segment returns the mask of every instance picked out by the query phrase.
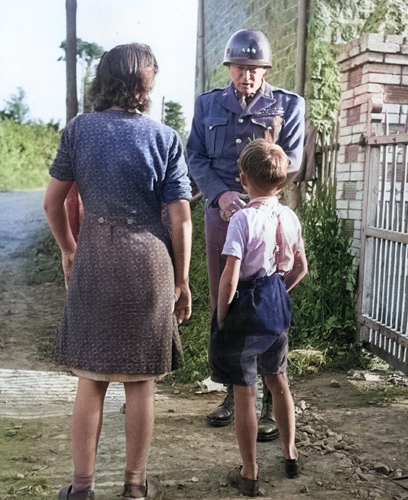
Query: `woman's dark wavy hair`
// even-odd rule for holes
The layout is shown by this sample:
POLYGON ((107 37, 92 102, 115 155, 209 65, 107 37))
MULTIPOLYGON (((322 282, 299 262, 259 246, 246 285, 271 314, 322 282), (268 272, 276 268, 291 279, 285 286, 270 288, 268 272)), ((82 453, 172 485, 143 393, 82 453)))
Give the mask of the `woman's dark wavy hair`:
POLYGON ((133 44, 120 45, 104 53, 98 65, 95 78, 92 83, 90 90, 90 97, 96 111, 102 111, 116 105, 130 112, 148 112, 151 103, 149 95, 153 88, 155 75, 158 71, 158 65, 155 57, 149 46, 144 44, 132 43, 133 44))

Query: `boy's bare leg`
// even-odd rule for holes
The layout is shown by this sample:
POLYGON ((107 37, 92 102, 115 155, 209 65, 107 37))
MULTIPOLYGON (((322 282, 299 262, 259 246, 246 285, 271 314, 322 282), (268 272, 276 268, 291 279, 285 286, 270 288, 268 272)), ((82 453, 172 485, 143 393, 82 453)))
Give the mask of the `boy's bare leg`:
POLYGON ((235 425, 237 438, 241 456, 243 461, 243 466, 241 471, 241 475, 246 478, 254 480, 258 479, 258 468, 256 460, 257 423, 257 418, 255 408, 256 388, 255 384, 252 386, 240 386, 234 385, 235 413, 235 425))
POLYGON ((282 443, 283 453, 285 459, 298 459, 298 453, 295 444, 295 409, 286 374, 270 374, 265 376, 269 388, 272 394, 273 402, 273 410, 278 427, 282 443))

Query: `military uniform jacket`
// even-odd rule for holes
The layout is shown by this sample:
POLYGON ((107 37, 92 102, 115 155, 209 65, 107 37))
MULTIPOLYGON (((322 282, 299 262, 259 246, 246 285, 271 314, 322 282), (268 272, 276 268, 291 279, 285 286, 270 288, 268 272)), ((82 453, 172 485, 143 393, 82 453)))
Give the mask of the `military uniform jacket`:
POLYGON ((297 172, 300 168, 303 150, 305 105, 304 99, 296 94, 283 89, 273 87, 264 81, 260 90, 244 111, 235 95, 233 83, 222 89, 215 89, 199 96, 196 101, 192 129, 187 144, 187 150, 189 169, 194 180, 209 204, 213 203, 221 193, 229 190, 242 192, 238 170, 238 158, 243 148, 252 140, 265 137, 270 134, 276 144, 281 146, 289 158, 288 173, 297 172))

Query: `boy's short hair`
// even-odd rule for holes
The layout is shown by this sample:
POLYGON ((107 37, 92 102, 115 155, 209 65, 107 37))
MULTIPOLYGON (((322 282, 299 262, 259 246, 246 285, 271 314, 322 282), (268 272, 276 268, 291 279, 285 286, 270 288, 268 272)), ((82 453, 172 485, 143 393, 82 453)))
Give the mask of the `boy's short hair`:
POLYGON ((253 183, 260 187, 277 186, 281 184, 285 181, 287 176, 288 158, 283 149, 279 146, 270 142, 265 139, 256 139, 248 144, 243 150, 239 158, 239 168, 253 183))

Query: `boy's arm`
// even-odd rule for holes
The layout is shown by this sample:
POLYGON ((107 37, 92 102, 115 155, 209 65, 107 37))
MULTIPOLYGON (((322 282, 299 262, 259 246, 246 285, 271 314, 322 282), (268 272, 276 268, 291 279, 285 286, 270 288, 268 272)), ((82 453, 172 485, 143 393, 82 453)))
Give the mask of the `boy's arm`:
POLYGON ((308 272, 308 266, 306 256, 303 250, 295 254, 294 259, 294 264, 293 269, 284 275, 284 280, 286 287, 287 291, 289 291, 297 285, 304 277, 308 272))
POLYGON ((220 279, 218 298, 217 317, 218 327, 222 328, 226 316, 230 305, 234 297, 238 284, 241 264, 241 260, 239 258, 232 256, 227 256, 225 267, 220 279))

